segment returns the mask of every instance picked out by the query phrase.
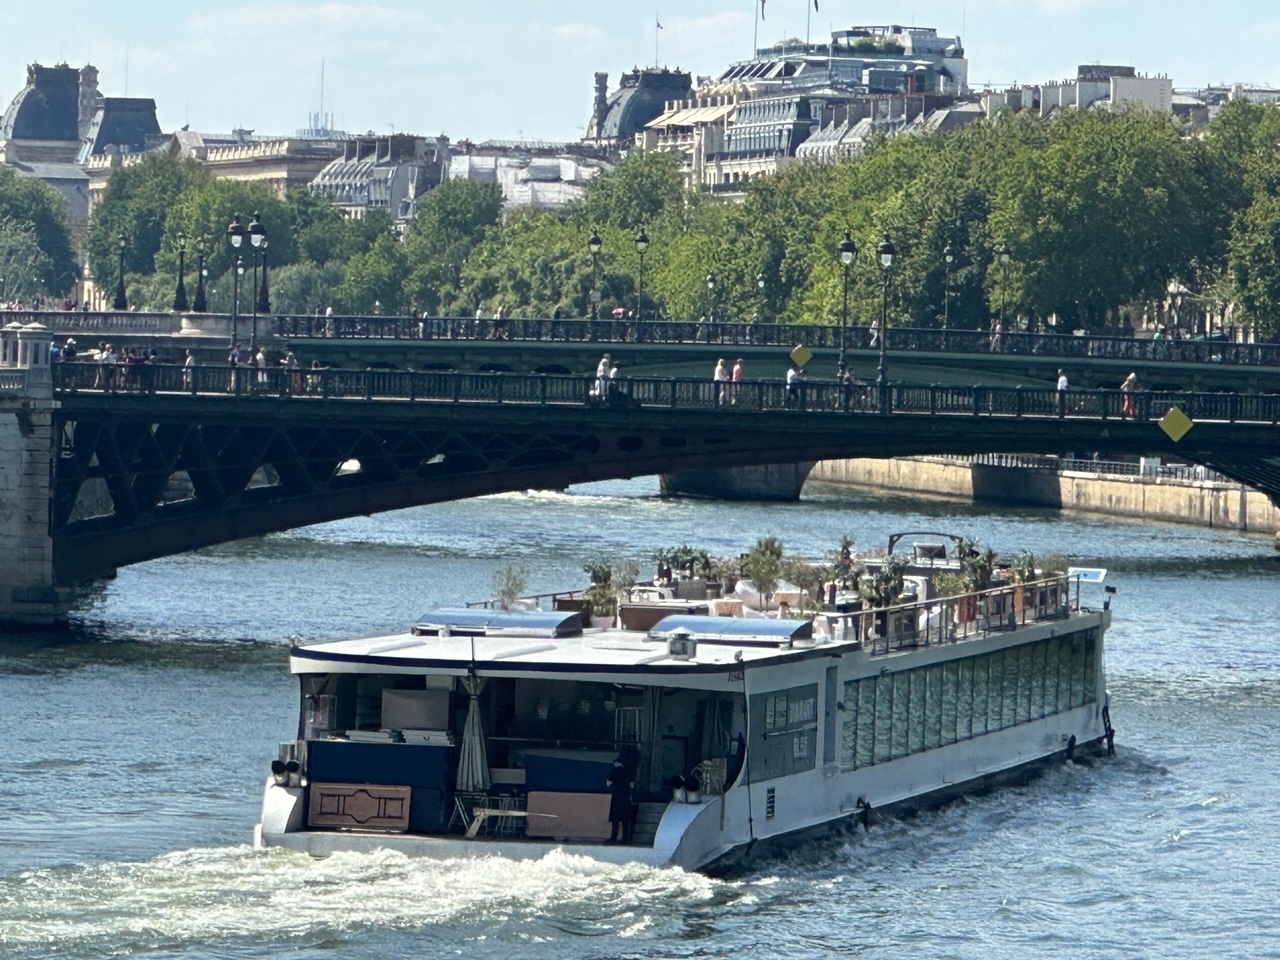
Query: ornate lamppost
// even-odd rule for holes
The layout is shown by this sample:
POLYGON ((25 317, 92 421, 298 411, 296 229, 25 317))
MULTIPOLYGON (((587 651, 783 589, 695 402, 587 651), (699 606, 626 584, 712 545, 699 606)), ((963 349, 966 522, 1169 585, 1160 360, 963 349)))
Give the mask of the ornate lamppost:
POLYGON ((268 240, 264 237, 259 248, 262 262, 262 278, 257 294, 257 309, 259 313, 270 314, 271 312, 267 257, 268 240))
POLYGON ((891 268, 897 251, 887 233, 877 249, 878 257, 884 273, 881 326, 879 340, 879 356, 877 374, 877 382, 880 398, 880 413, 887 413, 888 386, 887 373, 887 305, 891 268))
POLYGON ((251 355, 250 363, 255 363, 258 350, 258 312, 259 308, 258 281, 259 252, 265 241, 267 232, 265 226, 259 221, 259 213, 255 211, 246 231, 251 245, 251 255, 253 274, 253 287, 251 339, 250 351, 251 355))
POLYGON ((712 327, 715 322, 716 303, 715 299, 716 285, 716 278, 714 273, 708 273, 705 279, 705 283, 707 291, 707 325, 706 334, 708 344, 712 339, 712 327))
POLYGON ((1001 266, 1001 297, 1000 320, 1001 327, 1004 332, 1008 332, 1005 320, 1005 314, 1007 294, 1007 267, 1010 259, 1011 253, 1007 243, 1002 243, 996 253, 1001 266))
POLYGON ((638 293, 637 304, 637 321, 643 321, 644 282, 644 257, 650 242, 645 230, 641 226, 635 238, 635 245, 639 259, 638 293))
POLYGON ((589 300, 591 304, 590 317, 594 320, 598 319, 598 311, 600 300, 600 293, 598 285, 598 259, 602 246, 602 240, 594 229, 592 234, 588 241, 588 248, 592 258, 592 282, 589 300))
POLYGON ((173 304, 173 310, 179 312, 188 311, 189 305, 185 285, 185 246, 186 238, 184 233, 180 232, 177 238, 179 257, 179 266, 178 279, 173 304))
POLYGON ((125 236, 122 232, 118 237, 118 282, 113 301, 113 309, 119 311, 127 310, 127 296, 124 281, 124 261, 126 242, 125 236))
POLYGON ((756 281, 758 296, 756 315, 757 322, 763 322, 765 310, 765 277, 763 271, 757 274, 756 281))
POLYGON ((838 365, 839 371, 844 371, 846 367, 846 346, 848 319, 848 304, 849 270, 857 255, 857 245, 852 239, 850 231, 846 230, 843 238, 838 247, 838 253, 843 269, 843 288, 842 321, 838 365))
MULTIPOLYGON (((238 342, 238 312, 239 290, 239 275, 243 273, 242 260, 236 255, 233 266, 232 340, 233 348, 238 342)), ((246 231, 240 219, 240 214, 235 214, 226 231, 226 236, 234 252, 238 252, 243 243, 246 231)))
POLYGON ((206 285, 207 270, 205 264, 205 242, 203 236, 198 238, 196 244, 198 256, 198 279, 197 288, 192 308, 197 313, 206 313, 208 308, 207 302, 206 285))

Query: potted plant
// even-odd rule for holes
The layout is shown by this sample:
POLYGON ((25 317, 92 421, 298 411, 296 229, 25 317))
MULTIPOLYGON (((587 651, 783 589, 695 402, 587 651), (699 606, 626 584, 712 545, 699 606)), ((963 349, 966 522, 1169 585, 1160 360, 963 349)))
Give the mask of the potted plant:
POLYGON ((720 581, 722 595, 726 596, 734 591, 737 582, 741 577, 741 564, 739 559, 717 556, 710 559, 708 572, 711 579, 720 581))
POLYGON ((749 578, 762 600, 765 611, 769 610, 769 601, 776 588, 782 569, 783 546, 779 539, 773 536, 760 539, 742 559, 741 568, 744 575, 749 578))
POLYGON ((493 578, 493 596, 500 610, 509 610, 515 601, 526 591, 528 569, 524 564, 516 561, 503 561, 495 571, 493 578))

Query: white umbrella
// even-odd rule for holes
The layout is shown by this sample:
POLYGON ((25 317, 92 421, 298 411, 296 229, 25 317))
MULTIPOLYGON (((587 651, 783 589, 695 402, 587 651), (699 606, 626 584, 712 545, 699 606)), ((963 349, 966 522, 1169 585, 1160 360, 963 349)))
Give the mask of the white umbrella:
POLYGON ((456 783, 456 789, 465 792, 479 793, 487 791, 491 784, 491 780, 479 706, 479 698, 484 682, 481 678, 473 675, 463 678, 463 685, 469 693, 470 699, 461 745, 456 783))

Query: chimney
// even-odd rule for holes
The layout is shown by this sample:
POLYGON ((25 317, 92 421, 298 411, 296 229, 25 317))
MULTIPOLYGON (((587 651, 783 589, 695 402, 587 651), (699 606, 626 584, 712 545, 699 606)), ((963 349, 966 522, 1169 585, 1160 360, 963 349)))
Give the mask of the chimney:
POLYGON ((86 64, 79 72, 78 125, 79 139, 84 140, 87 136, 89 128, 97 112, 101 99, 98 88, 98 71, 96 67, 86 64))

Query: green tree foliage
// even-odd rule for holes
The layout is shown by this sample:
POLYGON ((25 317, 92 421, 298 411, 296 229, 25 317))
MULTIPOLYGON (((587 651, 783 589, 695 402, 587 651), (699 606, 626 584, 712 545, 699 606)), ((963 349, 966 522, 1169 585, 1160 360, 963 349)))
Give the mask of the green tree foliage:
POLYGON ((13 301, 30 302, 42 293, 41 279, 50 273, 50 258, 40 247, 39 240, 33 227, 29 222, 16 222, 12 220, 0 220, 0 276, 4 281, 0 297, 0 302, 13 301))
POLYGON ((1170 117, 1145 111, 1065 111, 1050 118, 1007 113, 953 132, 878 138, 858 157, 829 165, 798 164, 748 184, 741 202, 723 203, 684 188, 676 154, 635 151, 588 183, 584 198, 561 211, 507 210, 497 184, 448 179, 418 204, 417 219, 401 237, 383 210, 353 220, 301 190, 279 200, 265 186, 212 180, 174 159, 159 157, 117 172, 89 231, 94 268, 101 282, 115 283, 115 237, 122 228, 132 236, 126 267, 150 304, 163 307, 172 294, 179 231, 208 239, 211 277, 223 277, 233 262, 224 234, 231 215, 259 212, 269 231, 277 310, 309 312, 325 303, 343 311, 424 312, 457 316, 504 307, 509 316, 588 315, 594 272, 603 311, 637 307, 643 285, 645 315, 689 320, 710 312, 720 319, 837 324, 843 317, 846 272, 837 250, 847 230, 860 251, 847 273, 849 322, 865 326, 885 312, 893 325, 940 326, 944 312, 953 329, 986 329, 1004 304, 1010 329, 1056 321, 1062 329, 1103 329, 1132 305, 1154 311, 1176 283, 1204 306, 1232 304, 1263 332, 1280 333, 1280 159, 1280 108, 1239 101, 1226 105, 1205 134, 1191 136, 1170 117), (891 270, 884 271, 875 250, 887 235, 897 249, 891 270), (651 242, 642 262, 634 241, 641 226, 651 242), (153 270, 170 275, 165 284, 136 281, 153 270), (586 245, 593 232, 602 240, 594 261, 586 245), (995 254, 1006 243, 1012 252, 1007 266, 995 254), (949 270, 942 254, 950 246, 955 260, 949 270))
MULTIPOLYGON (((64 199, 58 192, 38 179, 19 175, 12 167, 0 163, 0 224, 11 225, 2 228, 12 244, 26 248, 33 239, 39 252, 29 250, 24 254, 15 254, 28 272, 22 279, 17 272, 12 275, 13 280, 37 281, 38 293, 63 295, 75 286, 76 268, 66 216, 64 199)), ((8 291, 15 289, 7 283, 8 291)), ((5 274, 7 282, 11 275, 5 274)))
POLYGON ((124 266, 128 275, 150 274, 156 271, 156 258, 164 241, 166 225, 172 210, 184 193, 209 182, 209 175, 195 161, 180 159, 161 153, 145 154, 138 163, 116 170, 112 175, 91 219, 87 240, 90 270, 99 288, 110 289, 116 283, 119 266, 119 237, 125 237, 124 266))

